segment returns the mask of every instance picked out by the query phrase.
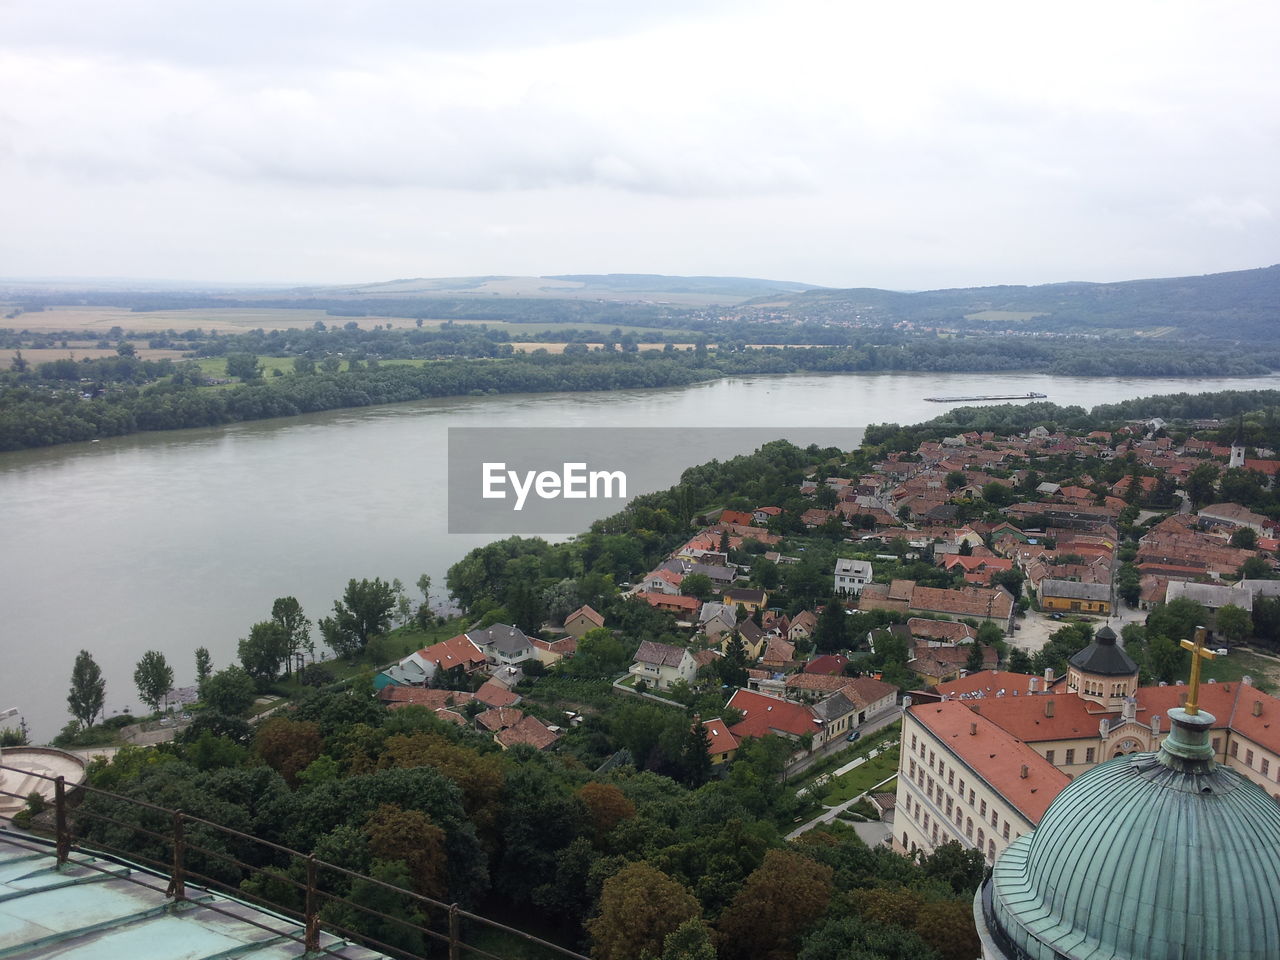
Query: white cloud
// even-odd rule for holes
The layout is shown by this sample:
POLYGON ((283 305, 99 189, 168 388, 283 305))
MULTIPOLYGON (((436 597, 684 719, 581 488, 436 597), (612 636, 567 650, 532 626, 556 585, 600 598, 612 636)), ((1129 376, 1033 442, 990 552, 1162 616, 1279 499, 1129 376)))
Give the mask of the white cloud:
POLYGON ((1020 3, 859 5, 816 1, 627 5, 602 2, 334 3, 202 4, 123 0, 106 7, 18 1, 0 11, 0 175, 11 188, 2 202, 11 222, 39 223, 56 209, 57 223, 0 238, 4 272, 362 279, 411 274, 619 270, 770 275, 836 283, 902 286, 1199 272, 1278 260, 1274 175, 1280 88, 1270 42, 1280 16, 1272 4, 1086 3, 1067 8, 1020 3))

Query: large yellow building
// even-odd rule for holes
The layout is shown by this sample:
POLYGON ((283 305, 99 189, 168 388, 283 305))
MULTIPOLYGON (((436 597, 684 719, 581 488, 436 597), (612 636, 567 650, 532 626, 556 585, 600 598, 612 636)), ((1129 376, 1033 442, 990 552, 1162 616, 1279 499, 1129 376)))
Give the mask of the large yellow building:
MULTIPOLYGON (((1168 732, 1168 712, 1186 703, 1187 684, 1138 688, 1136 666, 1124 674, 1116 672, 1132 661, 1105 626, 1089 647, 1072 658, 1067 676, 1055 679, 993 671, 976 674, 935 688, 942 701, 905 704, 894 846, 904 852, 919 848, 927 853, 950 839, 980 850, 990 863, 1019 833, 1028 831, 1069 780, 1116 756, 1157 750, 1168 732), (989 825, 980 838, 975 825, 990 822, 993 810, 998 816, 994 832, 989 825), (933 758, 918 747, 927 743, 933 758), (967 829, 971 817, 976 830, 967 829)), ((1280 700, 1262 692, 1246 681, 1200 685, 1200 706, 1215 718, 1208 738, 1217 760, 1256 783, 1280 802, 1280 700)))
POLYGON ((1039 606, 1043 611, 1081 613, 1102 616, 1110 616, 1112 588, 1110 584, 1091 583, 1046 578, 1042 580, 1038 589, 1039 606))

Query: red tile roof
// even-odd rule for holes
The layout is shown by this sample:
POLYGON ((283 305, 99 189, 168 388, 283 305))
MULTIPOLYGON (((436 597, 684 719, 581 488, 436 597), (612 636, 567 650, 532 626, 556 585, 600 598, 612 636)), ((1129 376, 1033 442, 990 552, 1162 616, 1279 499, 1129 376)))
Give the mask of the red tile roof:
POLYGON ((490 707, 508 707, 520 701, 521 697, 489 679, 488 680, 475 691, 475 698, 490 707))
MULTIPOLYGON (((954 698, 985 697, 996 697, 1002 689, 1010 697, 1016 689, 1021 696, 1029 691, 1031 679, 1037 680, 1037 687, 1041 690, 1045 689, 1043 678, 1032 675, 999 670, 984 670, 953 681, 937 685, 934 690, 941 695, 954 698)), ((1056 679, 1055 684, 1061 682, 1066 676, 1056 679)))
POLYGON ((804 705, 746 690, 738 689, 731 698, 727 707, 743 712, 743 719, 729 730, 738 738, 761 737, 771 733, 785 733, 797 736, 821 733, 823 726, 810 708, 804 705))
POLYGON ((703 721, 702 725, 707 731, 709 743, 708 752, 709 756, 713 757, 735 751, 739 746, 739 741, 729 729, 721 718, 716 718, 711 720, 703 721))
POLYGON ((604 625, 604 617, 588 605, 584 605, 566 616, 564 622, 567 624, 578 618, 583 618, 599 627, 604 625))
POLYGON ((470 668, 486 663, 485 655, 463 633, 444 641, 419 651, 419 656, 443 669, 450 669, 460 664, 470 668))
POLYGON ((521 710, 509 707, 499 707, 483 711, 474 718, 479 725, 490 731, 500 731, 515 725, 526 716, 521 710))
POLYGON ((811 660, 804 665, 802 672, 806 674, 817 674, 835 676, 842 674, 845 666, 849 663, 847 658, 841 655, 833 655, 829 654, 819 656, 811 660))
POLYGON ((508 748, 520 744, 527 744, 538 750, 542 750, 550 746, 558 739, 557 735, 533 716, 526 716, 513 726, 495 734, 495 740, 501 745, 508 748))
POLYGON ((453 706, 460 706, 472 700, 474 696, 469 692, 389 685, 378 691, 378 698, 392 707, 414 705, 426 707, 433 710, 453 706))
POLYGON ((938 703, 913 705, 908 712, 956 756, 1034 824, 1038 823, 1051 803, 1071 780, 1029 747, 981 715, 975 714, 962 702, 943 701, 938 703), (1028 776, 1021 776, 1025 767, 1028 776))

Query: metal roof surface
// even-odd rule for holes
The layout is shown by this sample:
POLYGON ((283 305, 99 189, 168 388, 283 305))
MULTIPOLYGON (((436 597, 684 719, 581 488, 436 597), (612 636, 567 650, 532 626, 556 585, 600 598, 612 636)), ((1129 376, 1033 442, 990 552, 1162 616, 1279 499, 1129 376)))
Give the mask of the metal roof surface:
MULTIPOLYGON (((167 880, 138 867, 73 852, 68 862, 59 869, 53 850, 41 841, 16 831, 0 830, 0 956, 7 958, 61 958, 67 960, 211 960, 216 957, 268 960, 300 957, 304 930, 299 923, 188 884, 186 901, 176 903, 166 895, 167 880)), ((379 960, 383 955, 322 934, 322 952, 346 960, 379 960)))

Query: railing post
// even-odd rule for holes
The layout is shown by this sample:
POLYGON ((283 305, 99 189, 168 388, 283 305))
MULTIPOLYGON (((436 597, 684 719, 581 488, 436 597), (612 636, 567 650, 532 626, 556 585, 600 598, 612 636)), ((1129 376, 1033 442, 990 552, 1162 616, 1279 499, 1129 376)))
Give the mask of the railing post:
POLYGON ((449 960, 459 960, 459 947, 460 943, 459 934, 460 919, 458 903, 454 903, 449 908, 449 960))
POLYGON ((307 858, 307 877, 305 911, 305 929, 304 948, 307 955, 320 950, 320 931, 317 906, 317 863, 314 853, 307 858))
POLYGON ((167 893, 177 901, 185 900, 185 885, 184 872, 185 854, 184 821, 183 813, 179 810, 174 812, 172 824, 173 851, 172 874, 167 893))
POLYGON ((56 842, 56 861, 59 866, 65 865, 69 857, 70 841, 66 804, 66 797, 65 780, 63 776, 58 776, 55 781, 55 820, 56 842))

